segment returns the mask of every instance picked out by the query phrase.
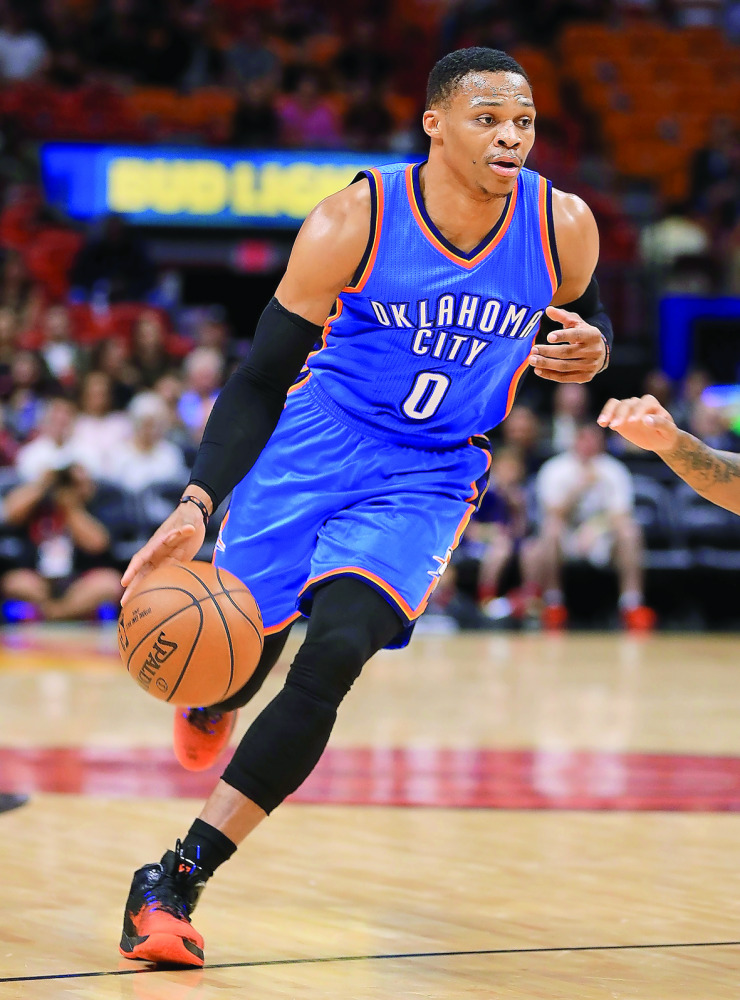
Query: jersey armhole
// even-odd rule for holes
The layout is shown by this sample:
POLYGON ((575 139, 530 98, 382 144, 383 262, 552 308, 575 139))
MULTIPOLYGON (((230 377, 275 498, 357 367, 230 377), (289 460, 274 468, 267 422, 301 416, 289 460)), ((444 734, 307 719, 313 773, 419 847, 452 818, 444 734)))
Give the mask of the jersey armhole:
POLYGON ((371 204, 371 216, 368 240, 363 255, 350 283, 343 288, 342 292, 360 292, 366 283, 373 268, 376 259, 382 223, 383 203, 383 192, 382 179, 377 169, 371 168, 357 173, 351 184, 365 178, 369 181, 371 204))
POLYGON ((553 207, 553 190, 551 181, 540 177, 540 226, 543 251, 553 286, 553 296, 562 282, 562 274, 557 247, 554 222, 553 207))

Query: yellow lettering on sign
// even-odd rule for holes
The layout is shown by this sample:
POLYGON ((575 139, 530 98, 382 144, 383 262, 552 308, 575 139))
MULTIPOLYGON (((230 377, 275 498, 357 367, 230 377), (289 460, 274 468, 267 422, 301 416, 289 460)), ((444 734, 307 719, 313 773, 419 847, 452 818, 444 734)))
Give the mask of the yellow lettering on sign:
POLYGON ((112 161, 109 166, 107 200, 108 207, 111 211, 123 213, 134 213, 144 211, 149 208, 149 203, 147 179, 147 170, 148 164, 146 160, 133 158, 120 158, 112 161))
POLYGON ((195 216, 212 216, 228 211, 237 216, 255 216, 267 219, 284 214, 300 221, 319 201, 349 184, 356 172, 355 166, 320 165, 304 162, 287 163, 268 162, 258 166, 249 162, 237 162, 230 168, 217 160, 121 157, 110 162, 108 173, 108 207, 113 211, 125 213, 154 212, 161 215, 189 214, 195 216))

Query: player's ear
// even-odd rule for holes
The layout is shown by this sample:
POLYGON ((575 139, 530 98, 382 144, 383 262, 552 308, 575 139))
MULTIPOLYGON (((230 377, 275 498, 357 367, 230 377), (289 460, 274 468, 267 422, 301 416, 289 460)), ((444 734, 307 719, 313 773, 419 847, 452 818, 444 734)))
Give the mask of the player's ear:
POLYGON ((423 129, 430 138, 437 138, 440 134, 440 129, 441 117, 438 109, 429 109, 424 112, 423 119, 423 129))

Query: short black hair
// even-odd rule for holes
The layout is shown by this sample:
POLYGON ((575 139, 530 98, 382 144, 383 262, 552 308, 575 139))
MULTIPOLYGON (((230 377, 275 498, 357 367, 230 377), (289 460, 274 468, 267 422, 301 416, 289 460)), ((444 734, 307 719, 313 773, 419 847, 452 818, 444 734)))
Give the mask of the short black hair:
POLYGON ((426 105, 426 109, 447 102, 454 92, 459 82, 469 74, 475 72, 512 72, 523 76, 531 86, 529 78, 522 66, 512 57, 503 51, 486 47, 470 47, 453 51, 442 57, 433 67, 428 78, 426 105))

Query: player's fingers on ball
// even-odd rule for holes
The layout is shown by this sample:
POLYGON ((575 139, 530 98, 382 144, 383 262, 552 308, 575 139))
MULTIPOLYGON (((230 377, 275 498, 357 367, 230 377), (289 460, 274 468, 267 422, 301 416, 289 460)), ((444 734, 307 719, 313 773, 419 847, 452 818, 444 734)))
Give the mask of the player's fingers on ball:
POLYGON ((175 547, 191 536, 195 533, 195 529, 194 525, 188 524, 171 529, 162 539, 161 544, 170 549, 175 547))
POLYGON ((128 586, 140 570, 142 563, 142 559, 141 552, 138 552, 131 560, 123 574, 121 580, 121 584, 124 586, 128 586))

